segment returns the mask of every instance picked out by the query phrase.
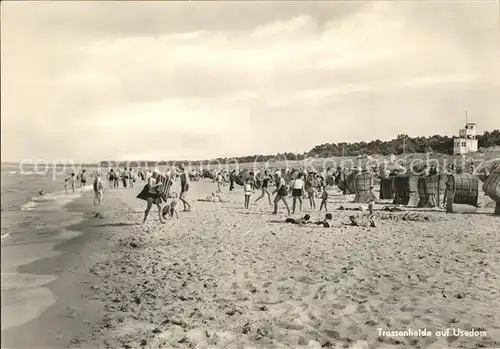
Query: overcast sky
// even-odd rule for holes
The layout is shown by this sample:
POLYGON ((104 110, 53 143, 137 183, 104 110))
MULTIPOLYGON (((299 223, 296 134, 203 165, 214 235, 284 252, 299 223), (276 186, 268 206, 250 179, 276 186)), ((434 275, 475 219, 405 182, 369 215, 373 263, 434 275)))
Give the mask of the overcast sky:
POLYGON ((302 152, 327 142, 387 140, 402 132, 414 136, 438 134, 455 135, 463 125, 467 108, 470 121, 477 122, 479 131, 500 128, 500 34, 499 1, 461 2, 388 1, 380 2, 126 2, 40 2, 2 2, 1 73, 2 161, 30 158, 61 158, 82 161, 106 159, 196 159, 289 151, 302 152))

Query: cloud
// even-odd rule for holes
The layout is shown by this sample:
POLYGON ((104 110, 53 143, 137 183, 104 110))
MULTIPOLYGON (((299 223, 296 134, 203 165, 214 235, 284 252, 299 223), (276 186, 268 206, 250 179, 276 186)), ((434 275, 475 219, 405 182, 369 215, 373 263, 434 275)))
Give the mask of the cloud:
POLYGON ((500 107, 493 96, 500 93, 500 31, 491 12, 497 4, 377 2, 362 5, 274 3, 241 5, 257 14, 248 19, 231 4, 212 6, 205 4, 123 3, 61 3, 43 7, 35 3, 4 4, 2 14, 2 156, 9 159, 38 156, 96 159, 149 154, 153 157, 194 158, 241 155, 260 152, 269 153, 309 149, 318 143, 389 137, 410 129, 423 133, 451 133, 461 126, 461 115, 467 108, 485 128, 499 127, 497 117, 500 107), (396 119, 407 108, 409 115, 419 110, 419 118, 396 119), (384 128, 378 128, 371 120, 383 120, 384 128), (440 117, 439 128, 427 127, 440 117), (182 21, 174 18, 174 14, 183 14, 182 21))

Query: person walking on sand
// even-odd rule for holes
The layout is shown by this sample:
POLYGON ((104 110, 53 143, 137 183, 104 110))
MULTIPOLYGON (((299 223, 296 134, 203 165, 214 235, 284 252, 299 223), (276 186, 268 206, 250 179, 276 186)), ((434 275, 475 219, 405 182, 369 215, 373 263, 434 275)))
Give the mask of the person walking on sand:
POLYGON ((189 189, 189 184, 188 177, 184 168, 182 166, 181 168, 181 173, 180 177, 181 183, 181 191, 179 197, 180 201, 182 202, 184 207, 184 211, 189 211, 191 210, 191 206, 187 201, 187 193, 189 189))
POLYGON ((290 214, 290 209, 286 199, 288 190, 287 191, 286 183, 280 172, 277 172, 275 176, 276 185, 276 189, 273 193, 273 195, 276 194, 276 196, 274 200, 274 209, 273 214, 276 215, 278 210, 278 205, 279 201, 283 201, 287 210, 289 216, 290 214))
POLYGON ((327 204, 329 195, 328 194, 326 185, 324 185, 322 189, 322 199, 319 210, 320 212, 324 206, 326 212, 328 212, 327 204))
POLYGON ((159 175, 160 173, 156 168, 148 179, 147 186, 148 186, 147 201, 147 207, 145 211, 144 218, 142 223, 144 224, 153 205, 154 204, 157 206, 160 223, 164 223, 162 216, 161 202, 161 198, 158 192, 158 187, 163 184, 159 181, 159 175))
POLYGON ((270 177, 269 179, 269 174, 267 170, 265 170, 264 173, 264 175, 262 179, 261 186, 262 191, 261 196, 260 196, 255 200, 255 204, 256 203, 266 195, 267 195, 269 203, 269 205, 272 205, 271 199, 271 195, 268 190, 269 183, 270 177))
POLYGON ((245 181, 244 188, 244 193, 245 197, 244 206, 245 209, 249 209, 249 204, 251 195, 253 190, 250 182, 250 179, 246 179, 245 181))
POLYGON ((302 197, 304 193, 304 187, 305 183, 303 179, 303 173, 299 173, 296 179, 292 181, 292 195, 293 199, 292 208, 292 214, 296 213, 295 212, 297 198, 299 201, 300 208, 300 213, 302 213, 302 197))
POLYGON ((100 173, 96 173, 96 174, 93 185, 94 193, 94 206, 99 206, 101 205, 101 201, 103 197, 103 185, 100 173))

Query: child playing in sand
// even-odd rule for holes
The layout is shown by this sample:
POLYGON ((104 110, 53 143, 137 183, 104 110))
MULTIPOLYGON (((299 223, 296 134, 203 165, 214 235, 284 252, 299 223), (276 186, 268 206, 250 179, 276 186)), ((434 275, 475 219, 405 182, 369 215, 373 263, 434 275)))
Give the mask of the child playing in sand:
POLYGON ((332 220, 333 218, 331 213, 326 213, 325 217, 323 221, 319 221, 314 224, 319 225, 323 225, 323 227, 328 228, 333 226, 332 224, 332 220))
POLYGON ((249 205, 250 199, 252 192, 252 187, 250 181, 250 179, 246 179, 245 181, 244 188, 245 201, 244 206, 245 209, 249 209, 249 205))
POLYGON ((322 199, 319 210, 320 212, 324 206, 326 212, 328 211, 327 206, 328 196, 329 198, 328 193, 326 189, 326 185, 323 186, 322 195, 322 199))
POLYGON ((171 201, 171 203, 166 205, 162 210, 162 216, 165 220, 168 215, 171 218, 173 218, 174 214, 178 220, 178 213, 176 208, 178 201, 175 199, 171 201))
POLYGON ((305 224, 310 223, 310 216, 311 215, 307 214, 303 217, 298 219, 290 218, 286 218, 285 223, 290 223, 294 224, 301 225, 305 224))

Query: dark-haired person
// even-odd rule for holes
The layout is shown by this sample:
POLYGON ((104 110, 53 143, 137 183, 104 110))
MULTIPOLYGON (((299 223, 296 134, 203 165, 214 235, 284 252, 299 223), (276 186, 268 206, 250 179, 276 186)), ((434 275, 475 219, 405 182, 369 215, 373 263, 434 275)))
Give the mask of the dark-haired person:
POLYGON ((299 173, 296 179, 292 181, 292 195, 293 199, 292 208, 292 214, 295 214, 296 204, 297 199, 299 201, 300 209, 300 213, 302 213, 302 205, 303 203, 302 198, 304 194, 304 191, 305 183, 303 179, 303 173, 299 173))
POLYGON ((147 207, 145 211, 144 218, 142 223, 145 223, 153 204, 157 206, 160 223, 164 223, 162 216, 161 202, 161 198, 158 192, 158 187, 163 184, 158 180, 160 172, 156 168, 148 179, 148 185, 147 183, 148 188, 147 197, 147 207))
POLYGON ((321 197, 322 199, 319 210, 320 212, 324 206, 326 212, 328 212, 327 205, 329 194, 328 194, 326 185, 324 185, 322 189, 322 193, 321 197))
POLYGON ((333 218, 331 213, 326 213, 323 221, 319 221, 314 224, 319 225, 323 225, 323 227, 328 228, 333 226, 332 224, 332 220, 333 218))
POLYGON ((285 223, 290 223, 294 224, 301 225, 305 224, 310 223, 310 216, 311 215, 307 214, 303 217, 298 219, 290 218, 286 218, 285 223))
POLYGON ((86 185, 86 170, 84 169, 82 169, 80 176, 81 193, 83 193, 85 185, 86 185))
POLYGON ((266 169, 264 172, 264 175, 261 182, 261 189, 262 191, 261 196, 258 197, 255 201, 255 203, 259 201, 260 199, 264 198, 265 195, 267 195, 269 203, 269 205, 272 205, 271 199, 271 195, 268 190, 270 177, 268 172, 266 169))
POLYGON ((279 201, 283 201, 287 210, 289 216, 291 214, 289 206, 286 199, 288 192, 285 180, 282 176, 280 171, 279 171, 275 173, 276 189, 273 193, 274 194, 272 195, 277 194, 274 200, 274 209, 273 214, 277 215, 279 201))
POLYGON ((179 197, 180 201, 182 202, 184 207, 184 211, 189 211, 191 210, 191 206, 187 201, 187 193, 189 189, 189 184, 188 177, 186 173, 186 170, 182 167, 180 167, 181 171, 180 179, 181 181, 181 189, 179 197))
POLYGON ((76 180, 75 173, 71 173, 70 177, 69 181, 70 179, 70 184, 72 189, 72 193, 75 194, 75 182, 76 180))

